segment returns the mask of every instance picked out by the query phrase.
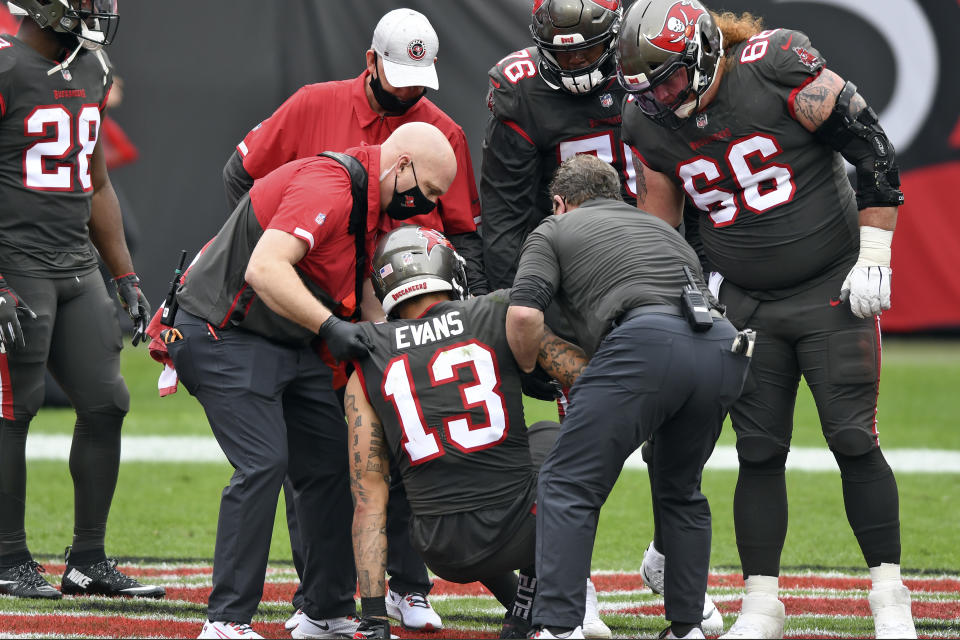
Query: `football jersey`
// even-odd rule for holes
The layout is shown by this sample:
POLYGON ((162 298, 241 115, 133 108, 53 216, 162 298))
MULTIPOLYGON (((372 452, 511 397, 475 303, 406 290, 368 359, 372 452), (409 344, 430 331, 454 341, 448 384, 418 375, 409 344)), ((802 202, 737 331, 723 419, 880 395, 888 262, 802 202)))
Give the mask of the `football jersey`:
POLYGON ((842 156, 820 142, 793 117, 795 95, 822 72, 826 62, 802 32, 784 29, 767 30, 731 47, 724 56, 732 63, 724 72, 715 98, 677 131, 670 131, 645 116, 629 96, 623 105, 624 135, 635 147, 646 165, 673 180, 700 210, 699 231, 708 260, 726 279, 762 299, 777 299, 819 283, 856 262, 859 244, 858 219, 855 195, 846 175, 842 156))
POLYGON ((98 139, 106 97, 112 82, 112 76, 95 54, 81 53, 66 70, 48 75, 48 71, 57 64, 14 37, 5 35, 0 40, 0 271, 40 277, 78 275, 96 268, 97 259, 89 240, 87 224, 90 218, 92 193, 91 158, 98 139))
POLYGON ((540 55, 535 46, 507 55, 489 71, 488 106, 492 113, 484 143, 480 190, 484 219, 484 243, 488 252, 492 250, 498 255, 484 255, 491 286, 510 286, 522 240, 551 211, 548 184, 561 161, 580 153, 593 154, 610 163, 620 173, 623 199, 634 205, 636 200, 636 185, 631 149, 622 141, 620 108, 624 92, 614 77, 598 89, 586 95, 574 95, 547 82, 540 72, 540 55), (497 135, 493 130, 504 127, 511 129, 516 135, 497 135))
POLYGON ((393 460, 399 465, 412 511, 417 516, 442 515, 508 505, 529 488, 533 472, 524 419, 519 372, 506 339, 505 319, 509 301, 508 291, 502 290, 463 301, 446 301, 432 305, 420 319, 361 324, 374 346, 358 368, 366 395, 381 420, 393 460))

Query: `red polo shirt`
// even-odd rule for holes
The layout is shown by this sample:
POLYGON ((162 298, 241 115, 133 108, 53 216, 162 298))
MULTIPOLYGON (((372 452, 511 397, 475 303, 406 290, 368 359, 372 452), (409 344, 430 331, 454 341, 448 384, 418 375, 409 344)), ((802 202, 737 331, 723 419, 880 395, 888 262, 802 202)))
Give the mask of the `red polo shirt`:
MULTIPOLYGON (((355 240, 348 230, 352 202, 350 177, 345 168, 333 159, 314 156, 288 163, 255 182, 250 191, 251 206, 262 229, 277 229, 297 237, 307 245, 307 254, 296 264, 310 279, 338 300, 352 299, 355 291, 355 240)), ((368 211, 366 240, 368 261, 374 253, 378 226, 381 217, 378 175, 380 171, 379 146, 347 148, 346 153, 358 159, 368 171, 368 211)))
MULTIPOLYGON (((365 71, 355 79, 306 85, 297 91, 270 116, 251 131, 237 147, 247 173, 256 180, 280 166, 295 159, 311 157, 323 151, 340 151, 360 145, 379 145, 397 128, 407 122, 426 122, 435 126, 444 133, 452 145, 457 161, 457 177, 432 213, 403 221, 388 220, 388 229, 405 224, 414 224, 437 229, 449 235, 475 231, 480 221, 480 206, 471 159, 464 132, 455 122, 427 98, 422 98, 406 114, 395 116, 381 116, 371 109, 365 93, 365 83, 369 72, 365 71)), ((371 184, 379 177, 379 172, 370 172, 371 184)))

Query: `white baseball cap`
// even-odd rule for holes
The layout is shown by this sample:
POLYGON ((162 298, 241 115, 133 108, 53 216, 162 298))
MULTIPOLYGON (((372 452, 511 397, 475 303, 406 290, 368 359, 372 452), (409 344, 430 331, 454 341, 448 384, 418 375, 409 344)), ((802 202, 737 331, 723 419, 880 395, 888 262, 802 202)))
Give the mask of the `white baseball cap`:
POLYGON ((437 34, 425 16, 419 12, 409 9, 395 9, 384 15, 375 28, 371 48, 381 57, 387 82, 394 87, 423 86, 436 90, 439 86, 434 60, 438 52, 439 44, 437 34))

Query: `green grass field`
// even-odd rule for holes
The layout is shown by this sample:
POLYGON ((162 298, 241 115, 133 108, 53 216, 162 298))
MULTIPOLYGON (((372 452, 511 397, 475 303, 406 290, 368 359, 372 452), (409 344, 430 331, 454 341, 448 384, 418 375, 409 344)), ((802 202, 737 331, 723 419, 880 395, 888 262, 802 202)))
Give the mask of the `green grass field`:
MULTIPOLYGON (((231 473, 228 464, 123 463, 109 525, 108 552, 124 557, 182 558, 211 558, 219 496, 231 473)), ((956 427, 956 416, 960 415, 960 341, 887 340, 884 345, 879 418, 882 445, 886 448, 960 449, 960 431, 956 427)), ((861 567, 862 559, 845 520, 838 473, 789 472, 790 526, 783 566, 861 567)), ((960 497, 960 473, 899 475, 905 570, 960 570, 955 518, 947 517, 960 497)), ((143 349, 124 351, 124 372, 132 397, 132 407, 124 427, 125 435, 210 435, 200 405, 182 389, 173 396, 159 398, 155 389, 159 367, 143 349)), ((649 491, 644 471, 625 470, 603 512, 594 559, 594 569, 635 569, 652 532, 649 491)), ((27 527, 30 546, 37 556, 58 555, 69 541, 72 527, 72 487, 66 462, 30 461, 28 473, 27 527)), ((732 524, 732 497, 736 471, 707 471, 703 489, 711 501, 714 517, 713 566, 735 568, 738 564, 732 524)), ((796 415, 794 446, 824 446, 809 391, 802 385, 796 415)), ((64 409, 43 409, 33 423, 31 433, 71 433, 72 411, 64 409)), ((271 558, 281 562, 291 558, 282 510, 278 514, 271 558)), ((556 415, 554 405, 530 400, 527 405, 528 423, 556 415)), ((734 444, 732 429, 725 427, 719 444, 734 444)))

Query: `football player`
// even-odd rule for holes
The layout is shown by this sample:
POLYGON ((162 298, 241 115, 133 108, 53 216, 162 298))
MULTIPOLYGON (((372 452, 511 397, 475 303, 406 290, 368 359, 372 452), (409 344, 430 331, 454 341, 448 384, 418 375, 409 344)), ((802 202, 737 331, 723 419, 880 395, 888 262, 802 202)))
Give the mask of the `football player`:
MULTIPOLYGON (((432 229, 410 226, 394 230, 381 240, 373 260, 373 285, 390 322, 360 325, 373 345, 370 357, 359 363, 346 388, 346 410, 351 436, 351 486, 355 497, 354 543, 364 618, 359 629, 376 637, 389 637, 384 611, 386 539, 384 533, 391 458, 400 468, 412 511, 411 541, 429 567, 442 578, 459 583, 481 581, 508 610, 501 637, 525 637, 536 584, 534 564, 537 469, 557 436, 558 424, 550 421, 525 428, 521 386, 528 393, 546 382, 519 371, 508 346, 504 328, 509 292, 498 291, 468 300, 462 260, 444 236, 432 229)), ((587 361, 581 351, 550 333, 541 344, 542 362, 552 376, 569 386, 587 361)), ((595 589, 588 580, 586 621, 606 629, 598 617, 595 589)))
POLYGON ((559 162, 577 153, 591 153, 612 164, 621 176, 624 198, 634 204, 636 194, 631 150, 620 138, 620 107, 623 93, 614 76, 613 46, 622 13, 621 0, 535 0, 530 29, 535 45, 507 55, 489 71, 488 107, 491 111, 483 144, 480 191, 483 213, 483 248, 487 279, 492 289, 511 287, 522 243, 530 231, 551 211, 547 186, 559 162))
POLYGON ((894 150, 873 112, 854 85, 830 70, 805 33, 785 28, 766 29, 754 15, 712 14, 697 0, 639 0, 625 13, 617 50, 619 80, 631 93, 623 107, 625 138, 637 148, 638 206, 676 225, 684 194, 700 209, 699 231, 707 257, 719 273, 711 280, 735 325, 756 328, 758 335, 746 391, 730 410, 741 464, 734 502, 736 536, 747 590, 739 617, 725 638, 780 638, 783 631, 784 608, 777 595, 780 558, 787 530, 785 467, 793 426, 793 412, 800 375, 806 379, 818 407, 823 434, 839 466, 848 520, 870 570, 872 585, 869 600, 878 637, 916 637, 908 591, 900 578, 900 538, 897 484, 877 442, 876 415, 880 354, 879 313, 890 306, 890 247, 899 204, 903 202, 894 150), (844 158, 856 168, 856 190, 845 175, 844 158))
POLYGON ((16 36, 0 37, 0 325, 0 595, 56 599, 64 594, 163 597, 163 587, 143 585, 120 572, 104 552, 106 522, 119 471, 122 421, 129 408, 129 394, 120 373, 121 330, 98 267, 98 252, 111 272, 119 298, 135 325, 134 346, 141 340, 151 309, 140 288, 124 238, 119 204, 108 176, 99 134, 112 77, 100 48, 113 42, 118 20, 115 0, 11 0, 9 7, 24 18, 16 36), (63 388, 77 413, 69 465, 74 484, 75 514, 73 541, 66 553, 66 567, 59 592, 45 581, 28 548, 24 524, 26 485, 25 441, 30 423, 44 398, 44 372, 47 367, 63 388))

